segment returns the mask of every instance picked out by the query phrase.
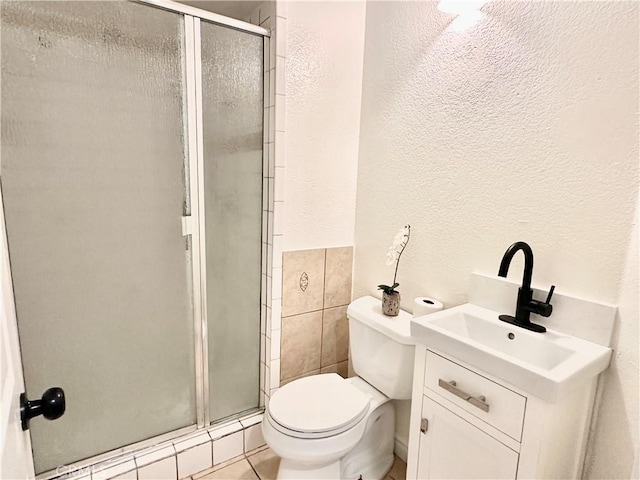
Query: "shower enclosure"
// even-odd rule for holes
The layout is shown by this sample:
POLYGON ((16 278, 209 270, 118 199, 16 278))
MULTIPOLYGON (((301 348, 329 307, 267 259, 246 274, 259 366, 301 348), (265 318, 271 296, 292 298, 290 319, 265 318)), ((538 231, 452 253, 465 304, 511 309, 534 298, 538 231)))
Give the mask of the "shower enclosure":
POLYGON ((58 421, 31 421, 31 435, 37 474, 143 442, 187 432, 259 407, 263 203, 264 57, 268 40, 265 30, 166 2, 91 1, 83 2, 15 1, 1 4, 1 145, 0 170, 27 396, 37 399, 49 386, 64 388, 68 410, 58 421))

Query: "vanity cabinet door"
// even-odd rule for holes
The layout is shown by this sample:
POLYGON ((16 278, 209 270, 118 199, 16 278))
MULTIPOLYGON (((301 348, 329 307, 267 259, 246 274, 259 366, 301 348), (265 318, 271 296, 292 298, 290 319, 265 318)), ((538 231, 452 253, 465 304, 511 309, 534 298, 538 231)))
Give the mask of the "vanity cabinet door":
POLYGON ((516 479, 519 454, 428 397, 423 396, 422 416, 423 420, 422 426, 427 431, 420 434, 417 479, 516 479))

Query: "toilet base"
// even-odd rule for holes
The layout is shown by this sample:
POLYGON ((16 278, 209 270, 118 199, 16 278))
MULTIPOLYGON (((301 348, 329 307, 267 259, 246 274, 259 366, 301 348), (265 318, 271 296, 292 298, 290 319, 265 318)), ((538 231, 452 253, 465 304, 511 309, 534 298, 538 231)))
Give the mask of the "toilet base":
POLYGON ((340 477, 335 477, 346 480, 356 480, 360 478, 370 480, 382 480, 392 467, 394 460, 394 446, 395 412, 391 402, 387 402, 376 409, 369 418, 365 434, 359 443, 341 459, 341 468, 340 477))

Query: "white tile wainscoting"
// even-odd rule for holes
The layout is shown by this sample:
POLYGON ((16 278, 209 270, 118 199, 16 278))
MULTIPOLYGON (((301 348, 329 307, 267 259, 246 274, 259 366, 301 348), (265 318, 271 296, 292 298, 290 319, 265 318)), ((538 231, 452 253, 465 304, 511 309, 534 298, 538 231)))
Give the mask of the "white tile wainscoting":
POLYGON ((284 147, 286 98, 285 93, 286 27, 286 2, 264 1, 245 21, 270 30, 269 51, 265 52, 264 75, 264 85, 265 103, 264 120, 267 127, 263 133, 263 237, 262 241, 263 255, 261 335, 260 387, 260 406, 267 406, 270 396, 279 388, 280 370, 280 344, 282 281, 283 217, 284 209, 284 178, 285 156, 284 147))
POLYGON ((221 425, 199 430, 172 440, 163 442, 152 447, 122 455, 115 459, 79 469, 53 478, 57 479, 92 480, 174 480, 186 478, 237 457, 265 445, 261 429, 263 414, 258 413, 221 425))

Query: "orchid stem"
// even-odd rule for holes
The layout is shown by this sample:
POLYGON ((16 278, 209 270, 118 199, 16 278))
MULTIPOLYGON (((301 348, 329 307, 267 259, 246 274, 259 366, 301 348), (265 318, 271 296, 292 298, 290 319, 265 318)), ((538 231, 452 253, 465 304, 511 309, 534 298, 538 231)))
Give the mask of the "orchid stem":
POLYGON ((402 249, 399 254, 396 262, 396 266, 394 274, 394 277, 392 285, 395 285, 396 281, 397 273, 399 266, 399 262, 400 258, 406 247, 409 241, 410 237, 410 225, 407 225, 407 230, 406 241, 403 245, 402 249))

